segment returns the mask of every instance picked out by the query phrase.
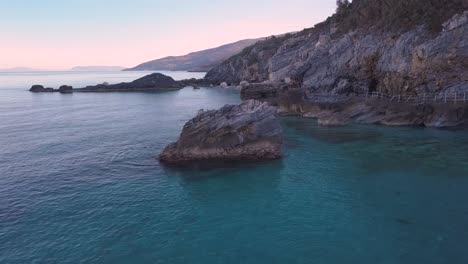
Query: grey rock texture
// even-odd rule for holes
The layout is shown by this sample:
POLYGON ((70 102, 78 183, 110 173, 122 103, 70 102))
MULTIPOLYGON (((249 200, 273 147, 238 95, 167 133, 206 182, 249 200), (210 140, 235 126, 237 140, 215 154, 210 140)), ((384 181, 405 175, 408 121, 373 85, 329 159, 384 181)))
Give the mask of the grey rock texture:
POLYGON ((325 126, 337 126, 346 125, 351 123, 384 125, 389 126, 413 126, 436 127, 440 128, 451 127, 464 126, 468 125, 468 104, 452 104, 448 105, 439 103, 429 103, 413 104, 405 102, 393 103, 376 99, 364 99, 349 98, 345 100, 337 102, 322 102, 314 104, 307 104, 301 105, 302 109, 302 115, 306 117, 318 119, 319 124, 325 126))
POLYGON ((288 35, 278 37, 273 36, 261 41, 254 45, 246 48, 239 54, 230 58, 217 67, 215 67, 208 72, 205 78, 212 82, 219 83, 226 82, 229 84, 238 84, 242 81, 255 82, 260 82, 268 79, 269 70, 269 66, 268 64, 269 60, 277 51, 284 39, 290 35, 288 35))
POLYGON ((462 15, 458 15, 448 22, 447 29, 435 34, 427 30, 422 26, 410 31, 397 35, 389 33, 358 31, 335 36, 321 34, 324 32, 299 33, 283 41, 281 46, 276 50, 259 50, 254 46, 250 52, 258 56, 258 62, 250 63, 253 54, 235 57, 207 74, 208 78, 238 82, 245 80, 252 82, 262 82, 268 80, 274 82, 278 82, 290 77, 300 82, 301 86, 320 92, 348 93, 383 92, 389 94, 415 94, 443 92, 449 90, 468 90, 468 11, 462 15), (264 55, 274 53, 271 57, 264 55))
POLYGON ((225 160, 234 161, 249 160, 253 161, 264 160, 269 160, 281 158, 282 132, 276 113, 276 108, 264 103, 252 100, 248 100, 239 105, 228 105, 218 110, 205 111, 201 110, 196 117, 191 120, 185 125, 178 141, 166 147, 159 158, 162 162, 172 164, 181 164, 196 161, 225 160))
POLYGON ((243 82, 241 86, 241 96, 240 94, 242 100, 248 100, 252 99, 255 100, 259 100, 270 103, 270 105, 277 105, 277 102, 279 85, 268 82, 262 83, 247 83, 243 82))

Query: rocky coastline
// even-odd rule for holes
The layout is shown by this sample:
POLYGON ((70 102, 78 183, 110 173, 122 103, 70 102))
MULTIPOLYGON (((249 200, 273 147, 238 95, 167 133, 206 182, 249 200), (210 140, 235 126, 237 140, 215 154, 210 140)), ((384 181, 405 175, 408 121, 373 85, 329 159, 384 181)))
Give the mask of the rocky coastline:
POLYGON ((424 98, 427 94, 437 99, 448 95, 460 98, 468 95, 468 4, 462 1, 441 0, 439 4, 447 7, 442 10, 433 3, 425 5, 413 0, 405 2, 393 0, 355 0, 332 17, 310 29, 280 37, 272 37, 247 49, 208 72, 206 78, 213 82, 227 82, 235 85, 245 81, 251 83, 246 87, 242 87, 241 98, 260 100, 278 107, 281 113, 317 118, 322 125, 340 125, 355 123, 408 126, 451 127, 468 125, 468 109, 466 101, 461 100, 407 101, 367 99, 366 95, 374 93, 382 94, 389 98, 404 97, 424 98), (390 19, 386 13, 403 17, 402 9, 388 10, 389 6, 406 5, 411 6, 423 6, 428 15, 417 14, 401 23, 387 29, 384 22, 390 19), (330 97, 325 100, 308 100, 307 96, 312 97, 326 93, 330 97), (346 21, 354 21, 354 29, 346 21), (386 15, 374 17, 374 12, 386 15))

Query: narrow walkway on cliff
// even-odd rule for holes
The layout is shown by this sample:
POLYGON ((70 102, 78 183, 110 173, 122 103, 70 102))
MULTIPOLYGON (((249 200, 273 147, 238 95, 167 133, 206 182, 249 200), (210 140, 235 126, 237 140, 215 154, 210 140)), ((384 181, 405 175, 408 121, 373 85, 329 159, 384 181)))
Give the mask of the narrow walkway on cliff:
POLYGON ((464 104, 468 103, 468 92, 438 93, 426 93, 418 95, 390 95, 378 92, 371 92, 364 94, 359 94, 341 95, 326 93, 305 93, 304 97, 306 101, 315 102, 337 102, 353 98, 372 99, 376 99, 383 100, 391 102, 403 102, 419 104, 430 103, 455 104, 464 104))

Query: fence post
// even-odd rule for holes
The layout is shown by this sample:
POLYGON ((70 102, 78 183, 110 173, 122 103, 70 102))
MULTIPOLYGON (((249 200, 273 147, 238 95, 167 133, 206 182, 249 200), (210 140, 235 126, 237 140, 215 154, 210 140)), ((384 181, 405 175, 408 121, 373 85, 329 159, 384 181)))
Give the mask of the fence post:
POLYGON ((401 100, 401 95, 399 95, 398 100, 399 103, 401 100))
POLYGON ((457 91, 455 94, 454 101, 456 105, 457 102, 457 91))

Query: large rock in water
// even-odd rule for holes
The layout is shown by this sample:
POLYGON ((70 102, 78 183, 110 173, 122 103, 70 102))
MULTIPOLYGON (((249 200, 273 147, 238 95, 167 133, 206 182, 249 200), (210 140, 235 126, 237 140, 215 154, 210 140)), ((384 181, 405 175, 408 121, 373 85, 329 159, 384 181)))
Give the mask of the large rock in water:
POLYGON ((105 84, 101 84, 94 86, 88 86, 84 88, 76 89, 77 91, 88 92, 109 92, 132 91, 145 91, 171 89, 179 89, 184 87, 183 83, 176 81, 171 77, 164 75, 160 73, 154 73, 131 82, 115 84, 111 85, 105 84))
POLYGON ((159 158, 163 162, 173 164, 181 164, 193 161, 220 160, 236 161, 245 160, 269 160, 281 158, 282 134, 282 130, 278 120, 275 107, 270 106, 266 103, 252 100, 248 100, 239 105, 227 105, 219 110, 200 111, 196 117, 191 120, 185 125, 178 141, 166 147, 159 158))

